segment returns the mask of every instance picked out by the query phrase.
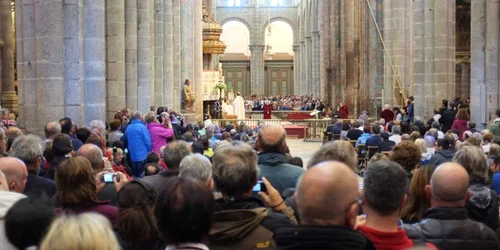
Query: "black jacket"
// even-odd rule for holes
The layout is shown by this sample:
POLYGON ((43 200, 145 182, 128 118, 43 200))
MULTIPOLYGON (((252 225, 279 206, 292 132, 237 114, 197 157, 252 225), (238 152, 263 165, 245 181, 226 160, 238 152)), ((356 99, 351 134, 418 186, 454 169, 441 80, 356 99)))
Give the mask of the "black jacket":
POLYGON ((375 249, 370 240, 360 233, 348 228, 339 226, 298 226, 294 227, 282 227, 277 230, 274 236, 274 238, 279 250, 330 250, 347 250, 354 249, 358 250, 371 249, 375 249))
POLYGON ((441 125, 441 129, 443 133, 445 133, 449 130, 450 130, 456 115, 456 112, 452 109, 446 109, 448 110, 444 111, 439 121, 441 125))
POLYGON ((422 241, 430 242, 440 249, 452 250, 457 249, 463 250, 474 249, 487 249, 492 250, 499 249, 499 240, 494 231, 485 225, 467 218, 466 212, 465 208, 432 208, 426 211, 424 218, 420 223, 409 225, 403 225, 408 237, 417 242, 422 241))
POLYGON ((379 151, 382 152, 392 151, 393 147, 397 144, 395 142, 388 140, 383 140, 379 145, 379 151))
POLYGON ((354 128, 352 129, 350 129, 347 134, 347 138, 349 138, 349 140, 356 140, 356 142, 359 138, 363 133, 364 132, 358 129, 354 128))
POLYGON ((447 162, 451 162, 456 152, 456 150, 452 148, 448 149, 444 149, 439 151, 432 156, 429 164, 434 166, 438 166, 442 164, 447 162))
POLYGON ((50 198, 56 194, 57 190, 57 189, 56 185, 54 181, 37 175, 33 173, 29 173, 27 177, 27 181, 25 189, 23 193, 27 196, 30 197, 38 197, 42 196, 50 199, 50 198))
POLYGON ((498 196, 495 191, 489 189, 484 181, 472 181, 469 189, 471 196, 466 204, 467 216, 471 219, 485 224, 495 231, 499 228, 499 209, 498 196))

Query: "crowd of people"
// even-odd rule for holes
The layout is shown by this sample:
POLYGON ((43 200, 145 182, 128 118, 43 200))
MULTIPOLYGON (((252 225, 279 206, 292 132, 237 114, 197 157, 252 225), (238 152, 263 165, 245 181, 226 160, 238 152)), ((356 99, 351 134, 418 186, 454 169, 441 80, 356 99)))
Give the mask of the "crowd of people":
POLYGON ((143 113, 124 109, 108 122, 94 120, 86 127, 78 129, 68 117, 45 124, 43 138, 33 134, 25 134, 13 124, 0 130, 0 249, 89 249, 202 249, 280 249, 284 250, 315 249, 500 249, 499 233, 500 151, 500 109, 495 120, 486 130, 478 131, 470 120, 467 105, 447 102, 445 110, 437 110, 435 116, 427 124, 418 117, 406 119, 387 105, 381 117, 352 120, 335 120, 327 130, 341 139, 321 145, 304 167, 301 157, 293 157, 287 145, 286 132, 282 126, 261 123, 256 127, 250 127, 243 123, 220 126, 208 120, 195 124, 184 124, 182 115, 160 106, 156 112, 143 113), (365 165, 360 157, 369 146, 377 148, 380 153, 369 155, 365 165), (447 126, 452 113, 454 118, 447 126))

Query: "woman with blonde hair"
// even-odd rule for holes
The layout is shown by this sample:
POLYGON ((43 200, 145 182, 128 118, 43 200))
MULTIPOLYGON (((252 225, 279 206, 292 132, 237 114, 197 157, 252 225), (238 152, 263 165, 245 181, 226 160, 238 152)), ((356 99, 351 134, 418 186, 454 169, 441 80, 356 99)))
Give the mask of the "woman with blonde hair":
POLYGON ((119 250, 120 246, 108 220, 104 217, 98 214, 90 213, 86 213, 78 215, 62 216, 56 219, 51 226, 49 231, 41 244, 40 250, 64 250, 68 249, 85 250, 119 250))
POLYGON ((421 154, 421 156, 420 165, 424 165, 429 163, 432 156, 432 154, 429 154, 427 150, 427 144, 424 139, 423 139, 420 138, 415 140, 415 144, 419 147, 421 154))
POLYGON ((401 218, 404 223, 416 223, 420 221, 424 216, 425 211, 430 208, 430 201, 427 197, 425 191, 425 186, 430 183, 430 179, 434 170, 434 166, 422 166, 417 169, 410 183, 409 189, 408 200, 401 212, 401 218))

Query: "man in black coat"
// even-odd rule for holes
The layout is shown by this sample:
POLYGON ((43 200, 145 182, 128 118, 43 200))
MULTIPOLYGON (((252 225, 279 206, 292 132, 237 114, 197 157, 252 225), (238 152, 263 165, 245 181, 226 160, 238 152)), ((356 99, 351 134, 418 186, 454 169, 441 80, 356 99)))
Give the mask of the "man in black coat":
POLYGON ((347 135, 346 135, 349 140, 353 140, 357 141, 362 134, 363 134, 363 129, 361 128, 360 130, 360 122, 357 120, 356 119, 353 123, 353 126, 348 130, 347 135))
POLYGON ((448 105, 448 109, 444 111, 439 121, 442 126, 441 125, 441 130, 444 134, 445 133, 449 130, 450 130, 456 115, 456 111, 452 108, 452 104, 450 102, 448 105))
POLYGON ((24 162, 26 166, 28 173, 26 186, 24 190, 24 194, 30 197, 38 197, 43 196, 50 199, 57 191, 56 185, 54 181, 37 175, 43 162, 43 141, 37 136, 31 134, 29 135, 21 135, 17 137, 12 145, 10 154, 24 162))
POLYGON ((318 164, 312 167, 306 171, 300 184, 297 191, 296 201, 298 210, 301 220, 301 226, 285 227, 280 227, 275 231, 274 239, 280 250, 313 249, 317 250, 336 249, 341 249, 345 250, 354 249, 375 249, 371 241, 363 235, 353 230, 356 219, 359 210, 359 199, 358 182, 354 172, 349 167, 342 163, 329 161, 318 164))
POLYGON ((431 208, 426 211, 424 219, 419 223, 403 226, 408 236, 415 241, 421 241, 430 242, 440 249, 454 250, 455 249, 499 249, 499 240, 494 231, 484 224, 468 219, 465 207, 465 203, 469 199, 470 193, 468 192, 469 184, 469 176, 466 170, 461 165, 454 163, 445 163, 437 168, 433 173, 430 184, 426 186, 425 190, 428 198, 430 196, 431 208))

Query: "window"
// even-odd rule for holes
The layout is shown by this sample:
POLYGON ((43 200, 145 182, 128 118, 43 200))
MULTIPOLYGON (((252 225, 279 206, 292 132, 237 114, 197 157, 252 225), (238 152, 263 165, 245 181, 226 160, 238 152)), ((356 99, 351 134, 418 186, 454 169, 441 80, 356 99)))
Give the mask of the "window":
POLYGON ((283 6, 283 0, 271 0, 271 6, 283 6))
POLYGON ((235 7, 237 7, 241 6, 241 0, 227 0, 227 2, 226 6, 235 7))

